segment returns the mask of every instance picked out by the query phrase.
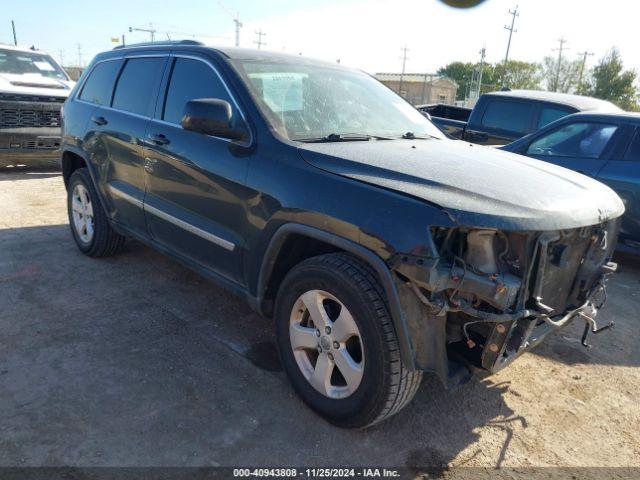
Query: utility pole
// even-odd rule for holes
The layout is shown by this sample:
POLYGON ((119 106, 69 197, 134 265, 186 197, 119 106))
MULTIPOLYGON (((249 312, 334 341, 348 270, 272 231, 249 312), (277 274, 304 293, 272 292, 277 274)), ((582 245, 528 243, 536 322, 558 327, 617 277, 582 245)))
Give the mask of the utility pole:
POLYGON ((554 51, 558 51, 558 60, 557 67, 556 76, 554 84, 554 91, 558 91, 560 75, 561 63, 562 57, 562 53, 565 48, 564 46, 568 41, 562 36, 559 40, 559 48, 552 50, 554 51))
POLYGON ((471 80, 468 85, 468 92, 465 96, 466 100, 473 99, 477 100, 480 95, 482 80, 484 65, 486 54, 486 48, 484 47, 479 51, 481 58, 479 68, 474 68, 472 75, 471 80))
POLYGON ((508 59, 512 37, 512 34, 518 32, 514 27, 515 23, 515 19, 519 16, 518 7, 516 4, 516 8, 513 11, 509 9, 509 14, 512 15, 511 26, 505 26, 504 28, 510 32, 509 35, 507 48, 505 58, 505 67, 508 59))
POLYGON ((14 45, 17 46, 17 41, 15 25, 14 20, 11 20, 12 29, 13 35, 14 45))
POLYGON ((63 51, 62 49, 59 50, 60 64, 62 66, 64 66, 64 62, 63 51))
POLYGON ((82 45, 78 43, 77 46, 78 62, 78 66, 81 67, 82 67, 82 45))
POLYGON ((240 46, 240 30, 243 25, 240 20, 239 13, 240 12, 232 13, 222 2, 218 1, 218 3, 227 13, 233 20, 235 25, 235 46, 238 47, 240 46))
POLYGON ((259 30, 255 32, 258 38, 254 43, 257 44, 257 48, 260 49, 262 45, 266 45, 266 43, 262 41, 262 37, 267 35, 260 29, 259 30))
POLYGON ((483 72, 484 62, 486 54, 486 47, 483 46, 483 47, 479 53, 481 54, 481 58, 479 74, 478 81, 476 98, 479 98, 481 90, 483 72))
POLYGON ((583 75, 586 63, 587 56, 592 56, 595 54, 592 52, 590 52, 586 50, 583 52, 579 52, 578 55, 582 55, 583 57, 580 70, 578 84, 578 88, 579 90, 582 85, 583 75))
POLYGON ((129 31, 130 33, 136 31, 145 32, 150 34, 150 41, 153 43, 155 40, 155 35, 157 31, 150 22, 150 28, 137 28, 129 27, 129 31))
POLYGON ((402 97, 402 89, 405 71, 406 63, 407 59, 408 61, 407 53, 409 50, 406 45, 402 48, 403 53, 402 60, 402 70, 401 72, 398 92, 402 97))

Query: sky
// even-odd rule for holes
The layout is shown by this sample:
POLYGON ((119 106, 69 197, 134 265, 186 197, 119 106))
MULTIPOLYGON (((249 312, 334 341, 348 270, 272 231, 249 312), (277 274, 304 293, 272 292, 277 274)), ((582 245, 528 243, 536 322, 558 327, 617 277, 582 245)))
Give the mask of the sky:
POLYGON ((234 45, 234 24, 230 12, 239 14, 242 24, 240 46, 255 49, 256 31, 265 31, 263 48, 335 61, 370 72, 400 72, 402 65, 402 46, 408 47, 406 72, 432 73, 452 61, 478 61, 480 48, 486 47, 488 62, 504 60, 509 32, 503 27, 512 21, 508 11, 519 6, 509 57, 513 59, 540 62, 546 56, 557 55, 558 40, 562 35, 567 40, 564 56, 575 60, 584 50, 595 53, 587 59, 587 67, 592 66, 614 45, 620 49, 625 66, 640 72, 640 51, 637 34, 640 0, 487 0, 479 6, 468 10, 453 9, 436 0, 342 0, 225 0, 221 3, 215 0, 0 0, 3 14, 0 20, 0 42, 13 43, 10 20, 15 20, 19 44, 36 47, 47 51, 66 65, 78 65, 78 44, 82 63, 86 65, 95 54, 114 47, 110 39, 125 34, 127 43, 149 41, 149 33, 128 31, 129 27, 158 29, 157 39, 195 38, 211 45, 234 45))

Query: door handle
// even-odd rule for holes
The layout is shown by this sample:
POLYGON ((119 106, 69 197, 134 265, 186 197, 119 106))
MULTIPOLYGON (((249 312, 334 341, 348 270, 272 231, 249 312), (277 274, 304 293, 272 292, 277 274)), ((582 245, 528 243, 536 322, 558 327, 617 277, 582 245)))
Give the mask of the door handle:
POLYGON ((92 122, 100 126, 106 125, 108 122, 104 117, 100 116, 95 116, 91 118, 92 122))
POLYGON ((148 138, 157 145, 166 145, 170 143, 170 140, 163 134, 150 134, 149 133, 148 138))

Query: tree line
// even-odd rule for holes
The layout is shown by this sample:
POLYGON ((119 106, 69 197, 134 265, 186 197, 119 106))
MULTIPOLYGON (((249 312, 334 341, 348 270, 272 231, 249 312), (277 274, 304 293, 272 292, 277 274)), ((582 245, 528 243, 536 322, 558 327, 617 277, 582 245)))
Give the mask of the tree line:
MULTIPOLYGON (((564 58, 545 57, 541 63, 510 60, 493 64, 485 63, 483 67, 481 93, 498 90, 502 88, 521 89, 546 90, 590 96, 610 101, 626 110, 640 111, 639 103, 640 93, 636 87, 637 73, 633 70, 625 70, 619 49, 613 48, 603 56, 593 68, 585 69, 582 59, 572 60, 564 58)), ((472 76, 480 67, 480 63, 462 62, 453 62, 438 70, 438 74, 452 78, 459 86, 457 100, 464 100, 469 96, 472 85, 472 76)))

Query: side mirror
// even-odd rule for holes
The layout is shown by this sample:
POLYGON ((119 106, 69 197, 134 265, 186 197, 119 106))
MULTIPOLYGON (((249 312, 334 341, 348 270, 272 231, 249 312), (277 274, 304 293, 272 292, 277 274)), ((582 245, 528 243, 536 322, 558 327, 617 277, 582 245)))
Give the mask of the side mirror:
POLYGON ((181 122, 182 127, 186 130, 213 136, 234 140, 241 140, 247 135, 245 130, 234 125, 231 105, 225 100, 210 98, 204 98, 202 99, 194 99, 187 102, 181 122))

